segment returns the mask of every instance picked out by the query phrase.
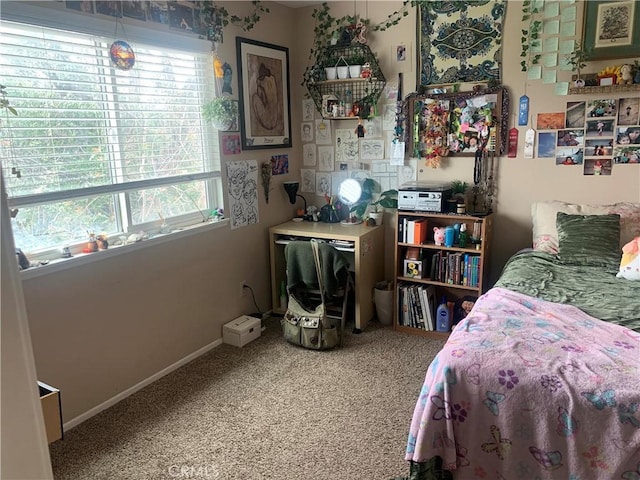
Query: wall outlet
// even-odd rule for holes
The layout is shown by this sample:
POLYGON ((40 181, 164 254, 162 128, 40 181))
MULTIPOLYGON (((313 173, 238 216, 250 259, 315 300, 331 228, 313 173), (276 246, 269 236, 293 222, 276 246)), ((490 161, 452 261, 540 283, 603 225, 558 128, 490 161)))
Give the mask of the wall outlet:
POLYGON ((249 293, 249 289, 244 287, 248 287, 246 280, 242 280, 240 283, 240 297, 243 297, 249 293))

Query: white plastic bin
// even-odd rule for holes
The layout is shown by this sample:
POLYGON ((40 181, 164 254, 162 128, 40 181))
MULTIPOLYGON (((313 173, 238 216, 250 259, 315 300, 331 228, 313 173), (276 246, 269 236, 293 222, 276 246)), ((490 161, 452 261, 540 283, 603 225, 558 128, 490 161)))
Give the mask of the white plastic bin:
POLYGON ((378 320, 383 325, 391 325, 393 318, 393 291, 391 282, 385 281, 377 283, 374 289, 374 301, 378 320))

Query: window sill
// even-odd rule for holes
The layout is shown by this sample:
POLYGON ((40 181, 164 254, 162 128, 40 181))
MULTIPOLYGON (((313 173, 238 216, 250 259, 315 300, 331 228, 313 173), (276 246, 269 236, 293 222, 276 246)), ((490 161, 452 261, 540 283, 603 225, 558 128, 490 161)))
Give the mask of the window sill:
POLYGON ((60 258, 53 260, 46 264, 33 266, 25 270, 20 271, 21 279, 25 280, 51 274, 95 262, 104 260, 145 248, 158 245, 220 228, 229 224, 229 219, 225 219, 214 222, 210 222, 181 228, 166 234, 154 234, 148 238, 141 241, 129 244, 111 246, 107 249, 93 253, 87 253, 77 254, 69 258, 60 258))

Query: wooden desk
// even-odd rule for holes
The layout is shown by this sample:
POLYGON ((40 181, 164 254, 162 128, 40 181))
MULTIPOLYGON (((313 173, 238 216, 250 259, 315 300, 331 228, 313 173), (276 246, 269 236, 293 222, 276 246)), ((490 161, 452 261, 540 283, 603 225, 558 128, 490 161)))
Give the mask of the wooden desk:
POLYGON ((374 315, 373 296, 373 290, 377 282, 384 280, 384 231, 382 226, 367 227, 363 224, 347 226, 339 224, 308 222, 289 222, 269 228, 272 298, 273 312, 280 314, 286 313, 280 309, 280 286, 282 281, 286 282, 286 269, 284 253, 284 247, 292 237, 302 240, 314 238, 326 240, 338 240, 352 242, 353 247, 336 247, 345 253, 351 265, 350 269, 354 272, 355 288, 355 331, 363 330, 374 315))

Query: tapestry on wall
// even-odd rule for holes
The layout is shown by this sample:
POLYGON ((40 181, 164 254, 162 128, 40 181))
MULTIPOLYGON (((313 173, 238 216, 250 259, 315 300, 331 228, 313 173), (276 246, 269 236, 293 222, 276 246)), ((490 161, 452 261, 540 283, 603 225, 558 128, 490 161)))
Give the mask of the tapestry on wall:
POLYGON ((418 84, 423 85, 465 82, 490 81, 501 81, 501 55, 503 20, 506 7, 506 0, 468 0, 466 1, 435 1, 423 2, 419 10, 418 43, 419 47, 418 64, 418 84))

